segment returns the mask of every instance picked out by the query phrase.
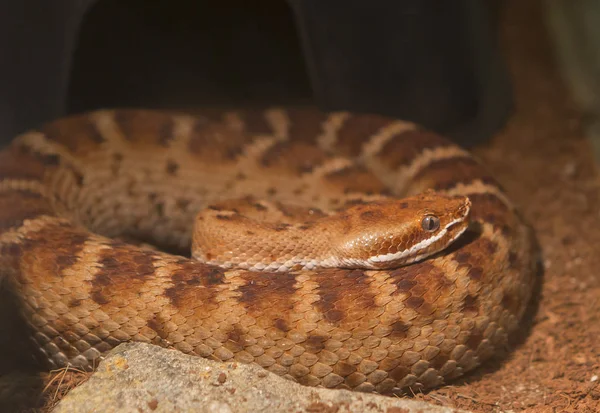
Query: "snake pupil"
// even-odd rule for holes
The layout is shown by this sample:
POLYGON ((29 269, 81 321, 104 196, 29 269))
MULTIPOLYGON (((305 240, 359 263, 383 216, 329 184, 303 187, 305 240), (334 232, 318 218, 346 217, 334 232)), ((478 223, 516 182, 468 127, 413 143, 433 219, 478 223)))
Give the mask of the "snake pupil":
POLYGON ((436 231, 439 227, 440 225, 440 221, 438 217, 430 215, 424 217, 421 224, 423 229, 430 232, 436 231))

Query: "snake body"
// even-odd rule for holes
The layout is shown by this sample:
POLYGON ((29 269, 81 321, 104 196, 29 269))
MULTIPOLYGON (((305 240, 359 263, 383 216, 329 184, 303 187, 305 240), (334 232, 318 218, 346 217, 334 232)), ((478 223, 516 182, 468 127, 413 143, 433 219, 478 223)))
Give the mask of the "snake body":
POLYGON ((107 351, 125 341, 142 341, 217 360, 257 364, 270 371, 306 385, 392 393, 436 387, 476 367, 503 346, 518 327, 532 291, 536 251, 533 234, 495 180, 469 152, 412 123, 377 116, 276 108, 263 111, 207 111, 197 116, 146 110, 103 110, 63 118, 17 137, 0 155, 0 286, 15 296, 19 311, 31 331, 30 338, 50 368, 72 365, 90 370, 107 351), (467 196, 470 202, 470 228, 447 249, 414 264, 382 269, 348 268, 284 268, 279 270, 226 268, 183 256, 191 244, 193 220, 199 210, 235 198, 257 198, 276 206, 281 216, 294 216, 294 205, 316 211, 334 210, 344 205, 368 205, 383 196, 397 198, 416 196, 429 189, 448 197, 467 196), (169 253, 118 240, 118 236, 149 240, 169 253))

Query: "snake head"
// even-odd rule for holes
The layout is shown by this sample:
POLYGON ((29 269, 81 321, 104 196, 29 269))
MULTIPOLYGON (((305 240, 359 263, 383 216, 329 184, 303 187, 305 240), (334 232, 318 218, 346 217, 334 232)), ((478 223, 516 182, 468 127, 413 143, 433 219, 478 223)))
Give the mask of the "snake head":
POLYGON ((339 214, 345 234, 342 240, 334 249, 337 262, 333 266, 374 269, 389 269, 421 260, 445 249, 468 228, 471 203, 467 196, 448 196, 429 191, 418 195, 402 199, 392 199, 350 207, 339 214))

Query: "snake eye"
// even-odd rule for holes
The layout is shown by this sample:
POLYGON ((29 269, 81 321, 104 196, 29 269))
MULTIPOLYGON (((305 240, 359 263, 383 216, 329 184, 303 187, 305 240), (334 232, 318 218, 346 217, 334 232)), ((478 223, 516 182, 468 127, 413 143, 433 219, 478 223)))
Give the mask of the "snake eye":
POLYGON ((438 217, 432 215, 428 215, 423 218, 423 219, 421 223, 422 228, 426 231, 431 232, 436 231, 440 226, 440 221, 438 217))

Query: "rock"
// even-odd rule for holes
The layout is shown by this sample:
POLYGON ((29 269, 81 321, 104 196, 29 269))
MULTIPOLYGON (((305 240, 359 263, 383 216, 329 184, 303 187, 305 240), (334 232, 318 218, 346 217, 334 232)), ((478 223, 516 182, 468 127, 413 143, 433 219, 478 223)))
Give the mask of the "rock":
POLYGON ((306 387, 276 375, 256 366, 237 363, 221 363, 142 343, 130 343, 118 346, 100 363, 96 372, 84 383, 67 394, 55 409, 56 413, 68 413, 107 411, 130 412, 208 412, 213 413, 270 412, 344 413, 348 412, 381 413, 459 413, 456 409, 441 407, 417 401, 349 391, 306 387))

